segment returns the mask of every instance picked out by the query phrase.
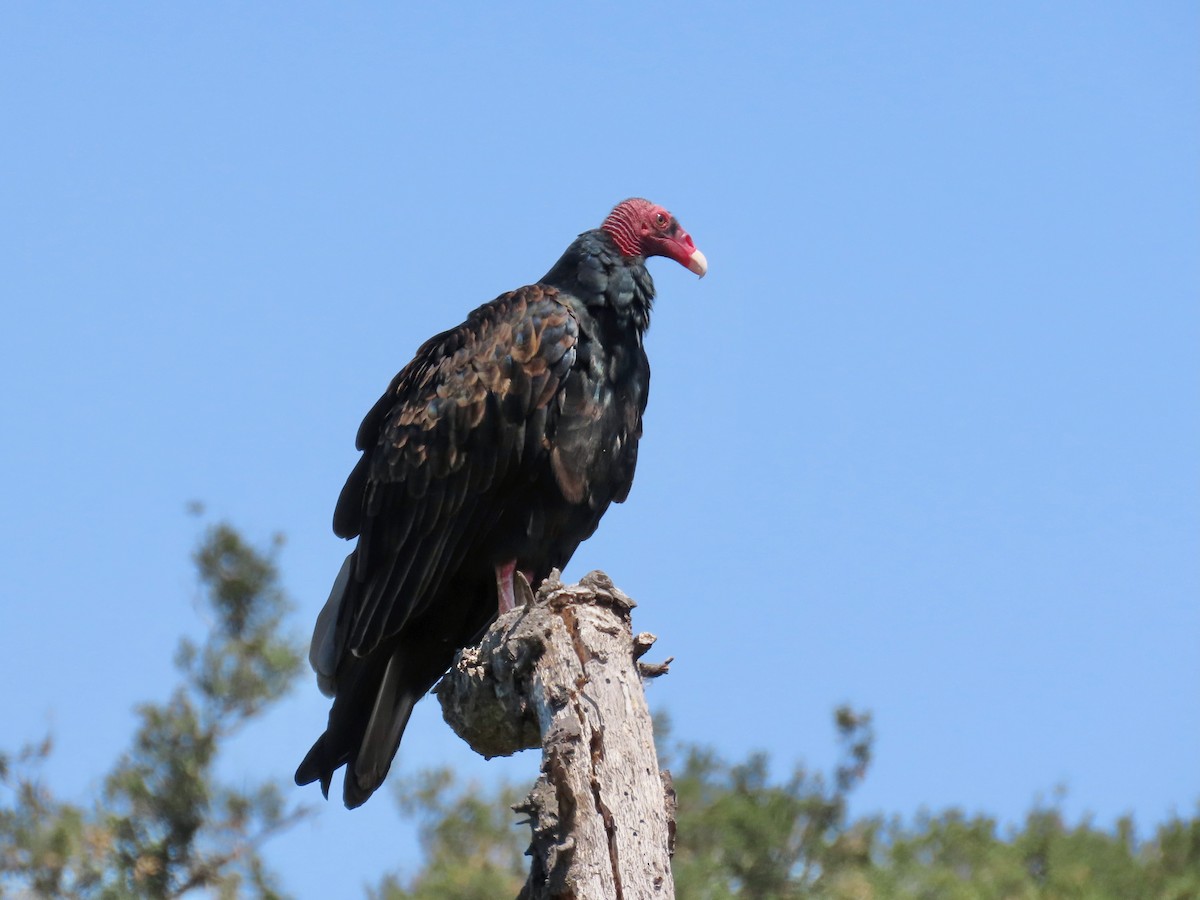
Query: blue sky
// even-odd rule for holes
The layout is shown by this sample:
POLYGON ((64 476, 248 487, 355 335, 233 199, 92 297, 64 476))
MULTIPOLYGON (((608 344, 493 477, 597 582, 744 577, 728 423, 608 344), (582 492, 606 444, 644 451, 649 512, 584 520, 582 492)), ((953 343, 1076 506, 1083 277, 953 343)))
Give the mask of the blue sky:
MULTIPOLYGON (((328 528, 360 418, 421 341, 487 299, 540 276, 572 238, 628 195, 644 195, 674 211, 711 262, 703 282, 664 260, 653 266, 661 295, 647 343, 655 376, 633 495, 575 555, 568 577, 602 567, 639 602, 635 620, 678 662, 650 691, 683 736, 735 757, 764 748, 784 772, 797 758, 824 767, 834 758, 830 710, 845 701, 876 713, 877 760, 854 809, 902 814, 954 805, 1011 819, 1064 784, 1067 810, 1106 823, 1128 811, 1144 826, 1194 810, 1200 791, 1200 10, 1192 3, 611 4, 408 7, 389 4, 5 4, 0 11, 0 246, 4 328, 0 328, 3 614, 0 624, 0 743, 55 733, 54 780, 68 796, 84 796, 125 744, 136 701, 167 696, 176 637, 202 630, 189 554, 201 526, 183 510, 194 499, 259 539, 284 531, 283 569, 306 632, 347 549, 328 528)), ((334 805, 270 846, 270 857, 298 897, 338 896, 419 855, 385 793, 354 814, 334 805)), ((309 680, 276 713, 241 736, 223 766, 229 779, 288 776, 323 724, 327 704, 309 680)), ((394 772, 450 760, 475 776, 533 780, 537 759, 477 763, 425 702, 411 725, 394 772)))

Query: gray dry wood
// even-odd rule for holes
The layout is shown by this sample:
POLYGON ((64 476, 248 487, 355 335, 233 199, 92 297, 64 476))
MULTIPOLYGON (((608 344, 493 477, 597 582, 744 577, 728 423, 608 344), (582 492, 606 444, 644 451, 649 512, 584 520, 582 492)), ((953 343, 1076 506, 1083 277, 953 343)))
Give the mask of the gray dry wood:
POLYGON ((667 665, 644 666, 636 661, 655 640, 652 634, 632 635, 629 613, 635 604, 600 571, 585 576, 578 585, 563 586, 555 571, 534 595, 522 581, 518 589, 527 602, 497 619, 478 647, 463 650, 454 667, 436 688, 446 722, 477 751, 488 758, 542 746, 541 774, 519 812, 527 813, 532 830, 531 873, 521 896, 527 900, 664 900, 675 897, 670 867, 674 828, 674 798, 668 774, 659 772, 642 678, 664 673, 667 665))

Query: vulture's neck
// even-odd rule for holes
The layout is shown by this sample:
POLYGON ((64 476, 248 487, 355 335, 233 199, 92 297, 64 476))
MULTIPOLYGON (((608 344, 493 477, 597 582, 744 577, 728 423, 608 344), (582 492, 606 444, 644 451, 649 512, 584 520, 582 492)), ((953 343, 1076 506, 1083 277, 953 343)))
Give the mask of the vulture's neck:
POLYGON ((645 258, 641 256, 627 257, 622 254, 611 237, 604 230, 597 229, 580 235, 540 282, 576 297, 594 316, 614 319, 617 326, 622 329, 633 328, 643 331, 648 327, 654 296, 653 281, 645 266, 645 258))

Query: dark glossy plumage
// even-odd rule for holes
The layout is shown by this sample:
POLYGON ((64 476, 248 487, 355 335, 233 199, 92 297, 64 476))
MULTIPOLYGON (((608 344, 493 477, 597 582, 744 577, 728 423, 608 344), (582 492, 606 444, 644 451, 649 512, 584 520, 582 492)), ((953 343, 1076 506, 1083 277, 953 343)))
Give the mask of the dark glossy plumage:
POLYGON ((610 231, 599 229, 582 234, 540 282, 503 295, 473 312, 464 323, 427 341, 365 417, 356 441, 363 454, 343 488, 334 513, 334 532, 357 541, 317 622, 310 657, 323 690, 334 697, 328 725, 295 773, 299 785, 319 780, 326 795, 335 769, 347 764, 343 798, 349 808, 363 803, 384 779, 412 709, 450 665, 457 650, 477 640, 497 613, 498 576, 516 566, 535 586, 555 567, 564 566, 580 542, 592 534, 610 503, 624 501, 632 483, 649 382, 649 366, 641 344, 655 290, 641 255, 624 255, 610 231))

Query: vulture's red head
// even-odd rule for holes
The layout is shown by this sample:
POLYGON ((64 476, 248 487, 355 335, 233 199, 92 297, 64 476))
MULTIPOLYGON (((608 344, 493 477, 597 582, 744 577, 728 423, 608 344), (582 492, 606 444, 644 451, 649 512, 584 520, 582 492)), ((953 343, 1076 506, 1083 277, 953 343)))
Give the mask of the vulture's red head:
POLYGON ((610 235, 625 256, 663 256, 674 260, 703 278, 707 270, 706 258, 696 247, 692 239, 671 213, 662 207, 640 198, 631 198, 617 205, 600 227, 610 235))

